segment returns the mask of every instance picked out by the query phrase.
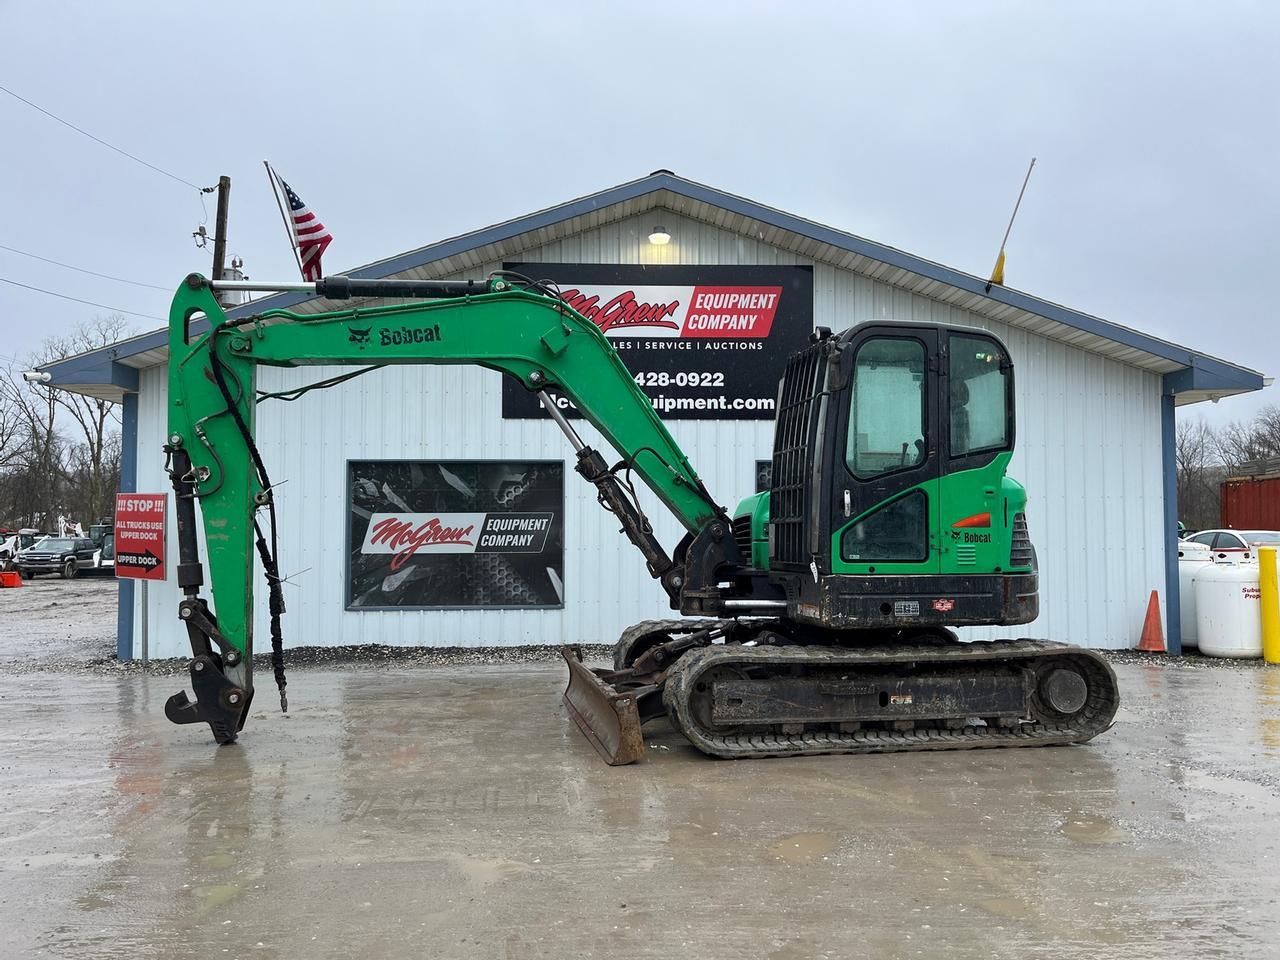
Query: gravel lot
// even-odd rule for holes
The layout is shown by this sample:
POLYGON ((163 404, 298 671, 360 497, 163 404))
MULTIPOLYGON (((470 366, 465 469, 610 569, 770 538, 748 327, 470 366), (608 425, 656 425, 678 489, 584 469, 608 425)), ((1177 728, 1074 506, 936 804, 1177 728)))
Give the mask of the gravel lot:
POLYGON ((820 957, 921 957, 941 960, 1274 957, 1280 933, 1276 879, 1280 848, 1280 669, 1205 659, 1113 655, 1123 698, 1114 728, 1083 747, 727 762, 707 760, 661 721, 646 726, 649 760, 633 767, 605 768, 558 702, 565 674, 552 650, 291 650, 290 714, 281 715, 265 687, 237 746, 217 748, 203 725, 176 727, 163 717, 164 698, 186 686, 184 660, 119 665, 114 658, 114 583, 87 579, 40 579, 0 596, 0 956, 73 958, 438 958, 693 957, 798 960, 820 957))

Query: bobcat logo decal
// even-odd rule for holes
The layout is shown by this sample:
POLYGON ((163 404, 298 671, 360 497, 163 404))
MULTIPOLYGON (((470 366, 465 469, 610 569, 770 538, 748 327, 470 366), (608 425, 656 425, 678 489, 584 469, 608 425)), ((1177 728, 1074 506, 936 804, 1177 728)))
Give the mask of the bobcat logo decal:
POLYGON ((361 329, 348 326, 349 336, 349 342, 356 344, 362 347, 370 342, 371 327, 361 329))

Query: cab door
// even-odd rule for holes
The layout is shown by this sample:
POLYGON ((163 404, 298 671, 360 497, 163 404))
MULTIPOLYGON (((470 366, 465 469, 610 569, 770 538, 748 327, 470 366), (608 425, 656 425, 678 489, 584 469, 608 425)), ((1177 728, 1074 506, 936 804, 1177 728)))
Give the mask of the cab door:
POLYGON ((842 379, 848 384, 832 401, 843 395, 834 424, 833 449, 843 454, 832 457, 831 550, 833 574, 931 574, 939 571, 937 492, 941 458, 938 439, 938 332, 935 328, 884 325, 859 328, 842 353, 842 379))
POLYGON ((1011 565, 1014 533, 1025 498, 1020 487, 1005 478, 1013 448, 1015 420, 1012 364, 1003 345, 987 332, 969 329, 952 329, 939 332, 944 339, 939 357, 940 382, 939 401, 945 404, 940 422, 945 434, 939 442, 944 461, 937 491, 942 524, 939 531, 941 571, 945 574, 987 574, 1004 570, 1011 565))

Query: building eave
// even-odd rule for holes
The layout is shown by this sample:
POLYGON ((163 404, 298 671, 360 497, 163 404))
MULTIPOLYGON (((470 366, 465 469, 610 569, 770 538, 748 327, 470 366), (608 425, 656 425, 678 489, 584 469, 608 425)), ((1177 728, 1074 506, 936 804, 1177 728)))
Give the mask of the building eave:
MULTIPOLYGON (((664 171, 347 271, 352 278, 440 276, 503 258, 557 238, 662 208, 760 239, 924 295, 939 298, 973 312, 1105 354, 1164 376, 1165 387, 1182 403, 1262 389, 1265 382, 1261 373, 1005 286, 990 285, 982 278, 664 171)), ((101 354, 128 370, 164 361, 168 331, 161 329, 88 354, 44 366, 55 386, 84 393, 98 386, 110 394, 128 392, 128 375, 103 364, 101 354), (88 370, 105 380, 85 379, 88 370)), ((302 308, 309 313, 329 305, 308 294, 287 293, 261 299, 228 311, 233 318, 271 309, 302 308)), ((198 322, 192 332, 203 332, 198 322)))

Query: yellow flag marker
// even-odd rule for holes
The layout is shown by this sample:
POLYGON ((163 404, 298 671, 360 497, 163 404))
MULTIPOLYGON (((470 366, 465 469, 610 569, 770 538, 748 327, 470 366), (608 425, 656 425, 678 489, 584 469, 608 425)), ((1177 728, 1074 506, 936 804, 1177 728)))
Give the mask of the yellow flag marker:
POLYGON ((1004 286, 1005 250, 1001 249, 999 253, 989 281, 987 286, 994 285, 1004 286))
POLYGON ((998 256, 990 278, 984 287, 984 291, 989 293, 993 285, 1004 286, 1005 247, 1025 192, 1032 171, 1037 159, 1033 157, 1028 168, 1003 239, 999 249, 998 256))

